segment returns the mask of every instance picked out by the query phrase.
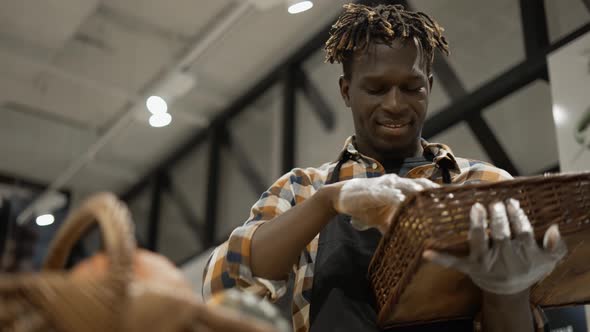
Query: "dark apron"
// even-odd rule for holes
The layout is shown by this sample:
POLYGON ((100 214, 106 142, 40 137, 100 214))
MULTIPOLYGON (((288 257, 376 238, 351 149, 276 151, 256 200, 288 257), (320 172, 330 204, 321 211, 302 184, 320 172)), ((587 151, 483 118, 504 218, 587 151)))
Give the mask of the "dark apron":
MULTIPOLYGON (((370 229, 366 231, 357 231, 350 225, 350 216, 338 215, 320 232, 310 302, 310 331, 314 332, 347 331, 399 331, 407 332, 414 331, 472 331, 473 326, 471 321, 460 321, 446 322, 410 327, 381 330, 376 326, 376 315, 374 298, 367 276, 368 266, 381 237, 380 233, 375 229, 370 229)), ((327 184, 339 181, 340 168, 345 161, 349 159, 351 155, 345 155, 339 162, 333 172, 327 184)))

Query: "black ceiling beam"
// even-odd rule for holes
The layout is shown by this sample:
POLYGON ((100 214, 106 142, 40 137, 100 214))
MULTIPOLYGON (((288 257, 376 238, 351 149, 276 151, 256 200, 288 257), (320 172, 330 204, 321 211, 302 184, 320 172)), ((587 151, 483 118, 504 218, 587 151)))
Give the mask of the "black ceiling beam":
POLYGON ((443 54, 436 54, 434 58, 433 65, 433 70, 435 74, 435 80, 434 84, 440 84, 441 88, 444 90, 451 100, 456 100, 466 95, 467 91, 462 82, 455 71, 450 65, 446 59, 443 54))
POLYGON ((482 147, 483 148, 493 164, 498 167, 505 170, 513 176, 519 176, 520 173, 504 149, 491 128, 483 117, 481 113, 479 113, 467 119, 467 123, 472 132, 477 138, 482 147))
MULTIPOLYGON (((140 180, 121 195, 124 200, 129 200, 141 192, 149 182, 150 177, 160 170, 165 170, 169 168, 188 154, 207 139, 209 128, 218 123, 224 123, 244 110, 282 78, 285 69, 295 64, 300 64, 320 49, 328 38, 332 23, 330 23, 322 28, 318 33, 311 38, 300 48, 283 62, 279 64, 249 90, 238 98, 225 109, 213 118, 209 127, 199 130, 190 138, 155 167, 141 178, 140 180)), ((329 21, 335 21, 336 17, 329 21)))
POLYGON ((455 125, 460 122, 468 119, 475 114, 479 113, 483 109, 488 107, 499 100, 507 96, 525 86, 540 77, 545 67, 546 62, 545 58, 538 57, 523 62, 508 70, 491 81, 470 93, 462 97, 431 117, 425 124, 423 130, 423 137, 429 138, 455 125))
POLYGON ((543 56, 540 56, 528 59, 516 65, 469 94, 464 96, 452 104, 444 108, 439 112, 431 117, 425 124, 423 134, 424 138, 429 138, 445 130, 462 121, 467 119, 474 114, 516 91, 537 79, 541 76, 546 66, 546 56, 550 53, 590 31, 590 24, 589 22, 551 45, 543 52, 543 56))
POLYGON ((239 140, 235 140, 231 133, 228 130, 225 134, 226 136, 224 142, 225 144, 231 151, 232 156, 236 162, 236 164, 244 178, 249 184, 251 188, 256 195, 259 195, 265 191, 268 187, 264 184, 264 180, 254 165, 245 151, 240 144, 239 140))
POLYGON ((158 248, 158 241, 159 229, 161 210, 161 203, 162 191, 164 184, 165 179, 163 173, 157 173, 152 179, 153 184, 152 187, 152 192, 150 206, 148 225, 146 249, 156 252, 158 248))
POLYGON ((203 247, 207 248, 213 245, 215 240, 217 221, 218 204, 219 198, 221 159, 221 151, 224 138, 224 128, 220 124, 210 130, 208 162, 207 192, 206 201, 204 240, 203 247))
MULTIPOLYGON (((129 201, 138 195, 146 188, 149 183, 149 179, 155 174, 159 172, 165 172, 176 162, 181 159, 179 156, 177 160, 177 158, 172 155, 155 167, 137 182, 120 195, 121 199, 125 201, 129 201)), ((205 142, 209 136, 209 127, 198 131, 196 135, 191 138, 191 148, 187 149, 188 145, 184 145, 177 151, 186 150, 186 153, 195 148, 200 144, 205 142)))
POLYGON ((2 263, 4 258, 5 244, 7 241, 9 236, 9 232, 13 225, 11 214, 11 204, 10 199, 4 197, 0 197, 0 271, 2 271, 2 263))
POLYGON ((298 73, 299 78, 298 79, 299 87, 311 105, 313 113, 317 115, 324 128, 328 130, 333 130, 335 126, 335 113, 333 109, 322 95, 319 88, 315 84, 301 68, 299 68, 298 73))
MULTIPOLYGON (((528 59, 544 55, 544 52, 550 43, 546 15, 545 5, 543 0, 520 0, 520 7, 521 21, 526 57, 528 59)), ((549 80, 547 67, 546 66, 543 72, 541 78, 547 81, 549 80)))

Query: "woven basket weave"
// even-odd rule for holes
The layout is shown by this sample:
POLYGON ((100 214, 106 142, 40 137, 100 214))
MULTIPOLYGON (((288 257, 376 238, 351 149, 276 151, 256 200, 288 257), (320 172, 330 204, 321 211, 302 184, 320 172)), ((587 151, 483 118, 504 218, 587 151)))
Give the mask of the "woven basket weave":
POLYGON ((158 285, 139 282, 134 279, 133 260, 136 248, 130 216, 126 207, 111 194, 97 194, 88 200, 65 221, 53 241, 41 273, 32 275, 0 275, 0 331, 29 332, 38 331, 83 332, 116 331, 221 331, 266 332, 273 331, 265 324, 243 320, 241 315, 223 308, 211 308, 198 301, 189 290, 167 285, 158 285), (99 225, 110 267, 105 275, 96 278, 76 277, 63 269, 72 247, 88 229, 96 223, 99 225))
POLYGON ((538 241, 551 224, 558 224, 568 247, 568 254, 550 275, 532 288, 531 297, 533 303, 545 306, 559 306, 590 302, 590 224, 590 173, 571 174, 528 177, 495 183, 458 186, 451 185, 418 193, 406 200, 393 218, 392 225, 381 241, 373 257, 368 273, 374 292, 379 311, 378 324, 382 327, 405 325, 473 316, 479 310, 480 292, 467 277, 453 270, 422 261, 421 255, 424 249, 434 249, 461 255, 468 255, 467 234, 470 224, 469 213, 472 205, 478 202, 487 206, 491 203, 513 198, 518 200, 531 221, 538 241))

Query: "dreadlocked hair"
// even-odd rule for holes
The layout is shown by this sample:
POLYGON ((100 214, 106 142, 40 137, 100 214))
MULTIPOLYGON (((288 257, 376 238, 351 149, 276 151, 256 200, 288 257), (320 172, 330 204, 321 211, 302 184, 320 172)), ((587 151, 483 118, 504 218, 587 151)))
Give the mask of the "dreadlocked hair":
POLYGON ((344 6, 344 12, 332 27, 329 38, 325 45, 326 57, 326 62, 343 64, 345 68, 345 75, 348 75, 346 67, 354 52, 363 51, 373 42, 379 42, 390 45, 396 40, 406 41, 416 39, 421 47, 429 72, 432 65, 435 48, 448 56, 449 52, 448 43, 442 34, 444 30, 439 24, 425 13, 408 11, 401 5, 384 5, 370 6, 359 4, 349 3, 344 6))

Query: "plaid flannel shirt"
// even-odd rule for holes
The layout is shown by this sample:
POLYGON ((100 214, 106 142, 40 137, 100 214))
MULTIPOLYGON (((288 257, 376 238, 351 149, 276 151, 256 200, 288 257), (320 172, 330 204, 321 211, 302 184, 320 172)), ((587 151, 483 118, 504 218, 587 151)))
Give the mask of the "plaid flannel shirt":
MULTIPOLYGON (((364 178, 377 177, 385 174, 385 169, 378 161, 362 155, 356 149, 353 143, 355 137, 349 137, 336 161, 324 164, 318 168, 294 169, 277 180, 252 207, 249 219, 244 224, 233 231, 227 241, 215 249, 211 255, 204 273, 203 296, 207 300, 216 293, 225 289, 235 287, 255 292, 259 295, 274 301, 285 294, 287 287, 287 280, 268 280, 252 275, 250 264, 250 250, 252 237, 257 228, 313 195, 330 177, 337 163, 345 152, 351 153, 352 158, 343 164, 340 173, 340 181, 356 178, 364 178)), ((495 182, 512 178, 509 173, 484 162, 454 157, 451 151, 446 145, 430 143, 422 140, 425 156, 429 155, 433 163, 416 167, 410 170, 406 177, 411 178, 427 178, 437 183, 442 183, 441 165, 445 162, 445 167, 450 170, 452 184, 495 182)), ((313 284, 314 266, 319 237, 319 233, 306 247, 301 254, 298 263, 293 266, 294 280, 292 308, 293 331, 300 332, 309 331, 309 316, 311 288, 313 284)))

